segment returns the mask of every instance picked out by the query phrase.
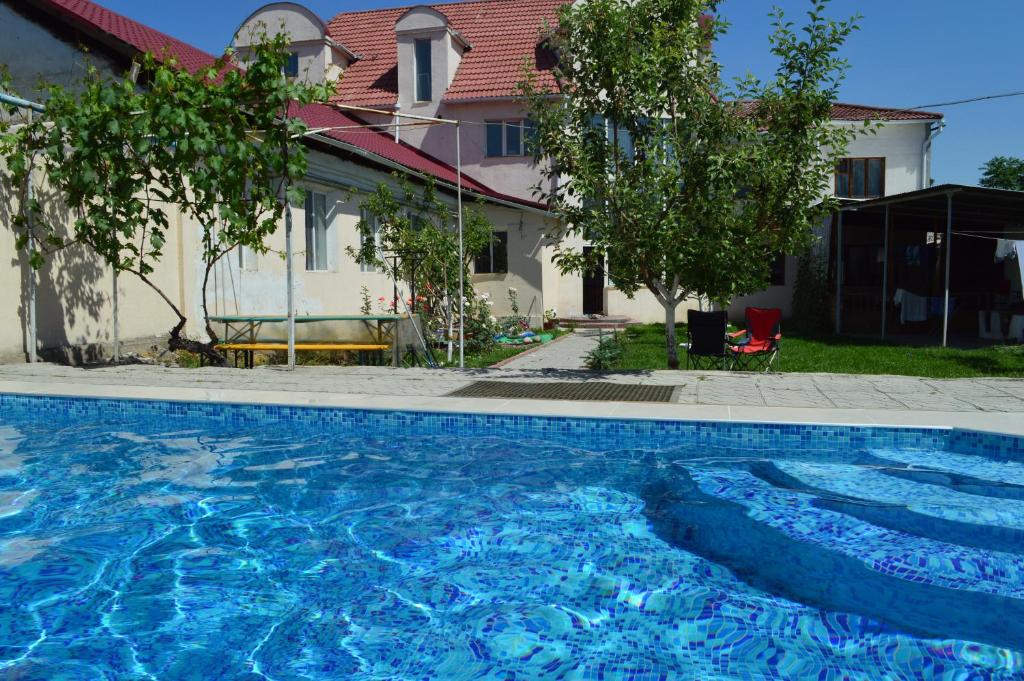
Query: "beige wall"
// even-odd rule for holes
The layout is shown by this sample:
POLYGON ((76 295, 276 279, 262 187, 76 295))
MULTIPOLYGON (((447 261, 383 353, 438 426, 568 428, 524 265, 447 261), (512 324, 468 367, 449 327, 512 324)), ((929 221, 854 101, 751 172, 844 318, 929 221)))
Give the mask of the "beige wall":
MULTIPOLYGON (((37 348, 42 351, 63 347, 108 344, 113 341, 113 270, 86 247, 79 245, 61 250, 47 257, 46 264, 35 273, 36 289, 37 348)), ((28 351, 29 279, 32 275, 25 252, 17 250, 12 218, 19 210, 16 193, 12 191, 4 172, 5 183, 0 186, 0 249, 10 266, 0 269, 0 311, 7 322, 0 327, 0 360, 5 361, 25 361, 28 351)), ((176 315, 155 291, 132 274, 122 274, 118 281, 118 324, 120 339, 127 341, 166 335, 177 320, 176 315)), ((183 229, 179 231, 179 214, 172 209, 164 259, 157 264, 149 279, 179 306, 188 306, 188 287, 182 285, 192 269, 178 257, 179 249, 194 249, 183 229)), ((38 175, 34 183, 36 195, 43 208, 45 221, 63 229, 65 237, 73 232, 73 219, 58 196, 53 195, 38 175)))
MULTIPOLYGON (((362 304, 361 287, 366 286, 375 312, 381 309, 380 296, 388 306, 393 296, 393 282, 384 272, 364 272, 347 252, 347 248, 358 248, 360 206, 379 182, 397 188, 391 175, 345 163, 319 152, 310 152, 311 179, 304 183, 308 190, 326 194, 328 210, 328 272, 305 271, 305 206, 293 208, 293 251, 295 255, 295 298, 297 315, 358 314, 362 304)), ((542 239, 546 227, 541 216, 517 209, 485 203, 482 210, 495 229, 508 232, 509 273, 472 275, 477 293, 489 293, 494 303, 494 314, 499 317, 510 313, 507 297, 508 287, 516 287, 522 313, 531 315, 534 324, 540 324, 544 310, 542 239)), ((236 252, 222 261, 210 289, 211 314, 284 314, 286 308, 287 269, 280 255, 286 249, 283 226, 266 243, 273 252, 259 256, 256 269, 241 269, 236 252)), ((399 295, 405 299, 409 294, 404 283, 399 283, 399 295)), ((441 198, 454 208, 454 199, 446 194, 439 194, 441 198)))

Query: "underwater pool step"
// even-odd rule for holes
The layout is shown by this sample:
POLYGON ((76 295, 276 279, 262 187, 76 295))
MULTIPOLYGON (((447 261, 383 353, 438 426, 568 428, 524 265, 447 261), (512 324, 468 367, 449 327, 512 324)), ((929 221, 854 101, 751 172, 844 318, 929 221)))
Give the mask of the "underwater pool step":
POLYGON ((476 381, 469 385, 449 393, 450 397, 559 400, 671 403, 675 401, 676 386, 662 386, 603 382, 581 383, 487 381, 476 381))

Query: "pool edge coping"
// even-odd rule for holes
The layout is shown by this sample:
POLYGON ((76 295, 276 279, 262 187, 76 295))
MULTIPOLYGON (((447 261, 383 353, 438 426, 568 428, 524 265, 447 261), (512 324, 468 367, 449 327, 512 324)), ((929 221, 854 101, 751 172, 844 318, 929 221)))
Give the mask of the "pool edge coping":
POLYGON ((693 421, 821 426, 931 429, 1024 437, 1024 421, 1019 414, 996 412, 954 412, 787 407, 742 407, 730 405, 651 404, 645 403, 480 399, 275 390, 217 389, 194 387, 164 387, 133 385, 50 383, 42 385, 0 380, 0 394, 47 397, 282 406, 432 413, 448 413, 534 417, 656 421, 693 421))

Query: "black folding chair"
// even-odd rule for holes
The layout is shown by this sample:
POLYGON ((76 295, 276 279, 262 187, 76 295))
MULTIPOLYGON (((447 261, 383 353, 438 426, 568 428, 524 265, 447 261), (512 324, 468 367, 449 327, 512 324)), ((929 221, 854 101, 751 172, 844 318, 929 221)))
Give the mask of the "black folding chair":
POLYGON ((687 354, 687 369, 731 369, 733 364, 733 355, 729 348, 726 340, 727 324, 727 315, 725 311, 704 312, 688 309, 687 316, 689 343, 687 354))

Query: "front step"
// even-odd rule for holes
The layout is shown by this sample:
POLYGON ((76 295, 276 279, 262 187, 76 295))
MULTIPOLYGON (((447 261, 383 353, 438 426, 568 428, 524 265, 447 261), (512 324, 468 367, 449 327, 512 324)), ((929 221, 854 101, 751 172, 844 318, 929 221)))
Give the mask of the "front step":
POLYGON ((567 328, 593 328, 621 330, 630 325, 634 325, 640 323, 628 317, 622 316, 587 315, 583 316, 562 317, 557 320, 559 326, 567 328))

